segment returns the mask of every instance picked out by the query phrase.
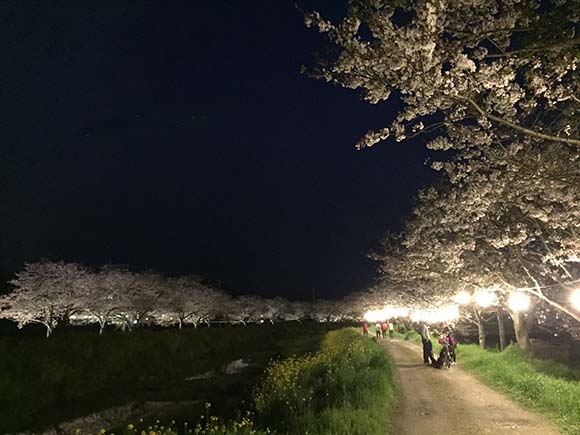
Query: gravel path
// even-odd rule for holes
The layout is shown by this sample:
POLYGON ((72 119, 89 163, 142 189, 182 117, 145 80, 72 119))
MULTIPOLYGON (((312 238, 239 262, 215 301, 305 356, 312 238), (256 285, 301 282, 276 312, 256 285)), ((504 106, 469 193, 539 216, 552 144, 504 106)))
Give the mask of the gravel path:
POLYGON ((399 371, 400 383, 400 396, 398 408, 395 412, 394 435, 484 435, 488 434, 533 435, 555 435, 560 433, 555 427, 540 416, 526 411, 506 397, 483 384, 457 366, 447 369, 438 370, 426 365, 422 364, 422 351, 418 345, 408 342, 394 339, 380 341, 381 345, 391 354, 399 371))

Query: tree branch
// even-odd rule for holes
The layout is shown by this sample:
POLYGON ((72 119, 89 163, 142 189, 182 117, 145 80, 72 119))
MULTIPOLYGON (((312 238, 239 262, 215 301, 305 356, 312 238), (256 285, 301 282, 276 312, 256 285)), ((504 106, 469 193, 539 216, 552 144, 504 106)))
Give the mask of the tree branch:
POLYGON ((572 311, 566 307, 552 300, 546 296, 542 291, 538 281, 532 276, 525 266, 523 267, 525 271, 534 283, 535 287, 531 288, 523 289, 530 293, 561 311, 567 314, 571 317, 580 322, 580 316, 572 311))
POLYGON ((520 54, 531 53, 541 51, 556 50, 569 47, 580 44, 580 38, 575 38, 567 40, 561 42, 535 46, 518 50, 502 53, 490 54, 485 57, 489 59, 495 58, 499 58, 515 56, 520 54))
POLYGON ((512 122, 488 113, 476 103, 473 99, 464 97, 455 97, 455 98, 466 102, 479 113, 486 118, 525 134, 533 137, 559 143, 572 144, 580 147, 580 140, 574 139, 563 138, 542 133, 540 133, 518 125, 512 122))

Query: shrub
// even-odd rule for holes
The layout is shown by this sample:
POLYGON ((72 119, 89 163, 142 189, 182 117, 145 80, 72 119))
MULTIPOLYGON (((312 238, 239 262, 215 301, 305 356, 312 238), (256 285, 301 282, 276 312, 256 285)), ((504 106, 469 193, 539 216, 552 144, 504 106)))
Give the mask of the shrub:
MULTIPOLYGON (((162 424, 159 420, 150 425, 145 424, 141 421, 137 424, 129 424, 123 429, 117 433, 124 435, 204 435, 266 435, 272 433, 269 431, 261 431, 256 429, 249 415, 237 421, 228 423, 224 423, 217 417, 208 415, 203 421, 191 429, 186 423, 181 428, 176 426, 174 421, 167 425, 162 424)), ((95 435, 115 435, 115 432, 110 432, 102 430, 95 435)), ((91 435, 80 430, 76 430, 74 435, 91 435)))
POLYGON ((276 430, 296 434, 359 434, 369 435, 388 432, 391 412, 394 407, 396 389, 394 377, 394 367, 388 355, 374 342, 364 338, 353 329, 328 332, 323 342, 320 351, 313 355, 299 358, 294 357, 271 364, 267 370, 264 381, 256 390, 254 395, 257 412, 261 423, 276 430))

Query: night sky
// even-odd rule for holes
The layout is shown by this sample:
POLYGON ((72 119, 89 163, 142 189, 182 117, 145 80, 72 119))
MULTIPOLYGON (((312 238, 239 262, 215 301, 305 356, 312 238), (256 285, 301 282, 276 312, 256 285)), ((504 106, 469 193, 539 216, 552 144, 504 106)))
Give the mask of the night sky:
MULTIPOLYGON (((151 268, 166 273, 195 273, 243 293, 310 299, 313 287, 317 297, 335 298, 363 288, 373 280, 376 266, 365 257, 387 230, 398 230, 411 206, 414 193, 434 177, 424 162, 428 155, 421 140, 398 143, 390 141, 360 152, 353 145, 366 130, 387 125, 399 108, 397 101, 375 106, 362 102, 358 93, 300 75, 300 65, 312 63, 312 54, 324 47, 325 39, 305 24, 293 1, 248 1, 117 2, 86 2, 4 1, 0 3, 1 62, 0 71, 1 130, 0 154, 0 269, 17 271, 24 262, 45 258, 79 262, 95 266, 107 263, 126 264, 138 270, 151 268)), ((345 11, 344 1, 299 1, 300 7, 338 18, 345 11)))

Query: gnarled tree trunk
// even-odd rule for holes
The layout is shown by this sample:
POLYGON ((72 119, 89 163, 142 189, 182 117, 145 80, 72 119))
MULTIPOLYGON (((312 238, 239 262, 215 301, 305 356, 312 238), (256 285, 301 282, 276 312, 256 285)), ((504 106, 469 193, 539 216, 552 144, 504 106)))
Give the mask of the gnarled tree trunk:
POLYGON ((479 346, 481 349, 485 349, 486 343, 486 337, 485 322, 478 309, 474 309, 475 316, 477 321, 478 332, 479 346))
POLYGON ((496 313, 498 325, 499 343, 500 348, 500 352, 504 351, 504 350, 506 346, 506 336, 504 319, 503 314, 503 310, 499 307, 496 313))
POLYGON ((106 325, 106 320, 99 319, 99 335, 102 335, 105 329, 106 325))
POLYGON ((529 332, 530 332, 530 320, 524 313, 520 312, 512 312, 511 314, 512 316, 517 343, 519 347, 527 352, 531 351, 531 344, 529 332))

